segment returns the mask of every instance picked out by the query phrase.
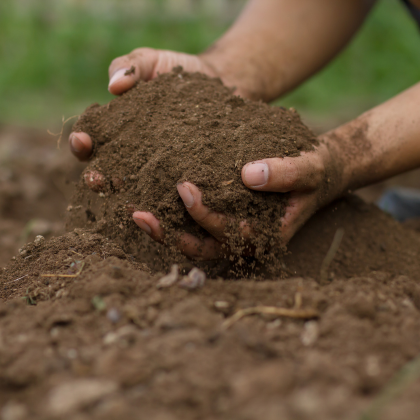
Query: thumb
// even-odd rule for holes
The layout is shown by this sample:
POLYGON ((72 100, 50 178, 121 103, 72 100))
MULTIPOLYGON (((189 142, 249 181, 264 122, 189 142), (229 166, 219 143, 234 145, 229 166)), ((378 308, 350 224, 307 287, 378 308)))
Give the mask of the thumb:
POLYGON ((325 170, 320 155, 315 152, 308 152, 296 157, 275 158, 265 159, 248 163, 242 169, 242 179, 245 185, 250 189, 262 191, 281 192, 300 191, 304 192, 313 190, 320 184, 323 178, 325 170))
POLYGON ((110 80, 108 88, 111 94, 119 95, 133 87, 137 81, 142 80, 146 81, 151 79, 153 76, 153 71, 158 59, 158 51, 150 48, 139 48, 127 55, 119 57, 113 60, 109 68, 109 74, 110 80))

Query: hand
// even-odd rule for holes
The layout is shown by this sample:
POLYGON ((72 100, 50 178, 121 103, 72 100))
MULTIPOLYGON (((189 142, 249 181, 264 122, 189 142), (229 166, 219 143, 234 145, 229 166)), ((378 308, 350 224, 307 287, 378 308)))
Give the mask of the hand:
MULTIPOLYGON (((282 220, 281 230, 282 242, 279 246, 285 245, 316 210, 332 201, 342 193, 339 170, 338 159, 332 159, 330 150, 327 144, 321 142, 314 152, 307 152, 298 157, 274 158, 248 163, 242 169, 242 179, 245 185, 253 190, 283 193, 289 193, 289 199, 285 214, 282 220)), ((198 188, 189 182, 185 182, 177 186, 178 191, 189 213, 196 222, 211 235, 202 241, 190 234, 182 233, 179 237, 177 245, 181 252, 190 258, 207 260, 216 259, 229 252, 222 248, 227 241, 225 234, 225 227, 227 223, 227 217, 222 214, 214 212, 202 204, 202 194, 198 188)), ((137 212, 132 215, 135 223, 156 241, 164 243, 165 233, 155 216, 148 212, 137 212)), ((240 223, 241 234, 245 241, 249 240, 251 236, 256 234, 245 220, 240 223)))
MULTIPOLYGON (((170 72, 176 66, 181 65, 185 71, 192 72, 200 72, 216 78, 217 74, 213 68, 203 57, 170 51, 147 48, 134 49, 130 54, 114 59, 109 68, 109 76, 110 80, 108 88, 109 92, 115 95, 120 95, 134 86, 138 80, 148 81, 154 78, 160 73, 170 72)), ((93 143, 91 137, 86 133, 70 133, 69 140, 70 148, 73 154, 80 160, 85 161, 91 157, 93 143)))

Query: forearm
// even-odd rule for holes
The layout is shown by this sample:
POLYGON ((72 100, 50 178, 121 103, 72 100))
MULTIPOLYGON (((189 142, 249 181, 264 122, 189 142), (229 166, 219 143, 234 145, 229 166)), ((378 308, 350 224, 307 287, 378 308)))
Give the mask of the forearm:
POLYGON ((418 111, 420 107, 420 82, 414 86, 388 101, 376 107, 350 122, 320 137, 329 148, 331 153, 343 170, 341 183, 343 192, 359 188, 388 178, 415 168, 420 167, 420 115, 418 111))
POLYGON ((343 48, 361 24, 375 0, 250 0, 241 15, 229 31, 208 50, 200 56, 213 66, 217 74, 221 75, 226 84, 236 86, 241 95, 254 99, 273 100, 301 83, 322 67, 343 48))

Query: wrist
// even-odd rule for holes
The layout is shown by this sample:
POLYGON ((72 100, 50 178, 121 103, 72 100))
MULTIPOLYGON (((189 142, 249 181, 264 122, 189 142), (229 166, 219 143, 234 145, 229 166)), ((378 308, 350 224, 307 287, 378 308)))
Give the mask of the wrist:
POLYGON ((328 133, 319 136, 318 138, 319 142, 318 151, 322 156, 325 170, 324 177, 324 187, 322 190, 320 200, 322 206, 326 205, 349 192, 350 186, 350 180, 346 168, 346 162, 344 158, 340 147, 336 137, 328 133))
POLYGON ((241 45, 230 46, 224 45, 221 40, 220 41, 198 56, 204 64, 215 77, 219 77, 227 87, 235 88, 234 94, 252 100, 261 100, 268 102, 278 97, 277 90, 272 87, 278 82, 278 76, 276 81, 269 81, 270 77, 266 76, 270 72, 264 71, 262 63, 258 66, 247 53, 246 49, 241 45))

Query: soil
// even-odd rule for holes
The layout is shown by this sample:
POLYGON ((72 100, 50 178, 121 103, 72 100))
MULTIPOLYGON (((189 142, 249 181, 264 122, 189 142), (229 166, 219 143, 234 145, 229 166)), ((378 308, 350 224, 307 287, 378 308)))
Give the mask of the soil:
MULTIPOLYGON (((157 287, 172 261, 158 260, 127 246, 100 223, 86 220, 86 207, 64 211, 84 166, 72 160, 67 150, 56 151, 54 140, 38 132, 0 126, 1 167, 0 206, 1 227, 0 256, 3 267, 0 273, 0 420, 53 419, 77 420, 118 418, 163 420, 192 419, 267 420, 288 419, 359 419, 368 410, 372 418, 410 420, 418 416, 420 384, 417 366, 407 365, 420 355, 420 236, 417 222, 398 223, 375 207, 354 196, 348 196, 317 213, 293 239, 282 262, 282 271, 277 277, 271 273, 258 282, 249 277, 233 280, 210 272, 203 286, 191 289, 180 287, 180 281, 165 289, 157 287), (245 316, 227 328, 225 322, 240 310, 260 306, 288 309, 291 314, 311 313, 304 319, 262 313, 245 316), (344 228, 344 236, 324 279, 320 277, 321 266, 338 228, 344 228), (81 227, 64 234, 63 213, 79 213, 81 227), (406 370, 398 392, 381 397, 386 387, 404 365, 406 370), (44 221, 29 224, 28 220, 44 221)), ((100 215, 93 202, 103 199, 92 195, 90 209, 100 215)), ((196 263, 181 267, 186 272, 196 263)), ((154 253, 164 253, 159 246, 154 253)))
MULTIPOLYGON (((95 155, 85 173, 100 172, 106 179, 96 190, 101 192, 102 202, 99 212, 89 208, 89 217, 105 223, 112 237, 120 236, 127 226, 132 226, 131 214, 135 210, 153 212, 165 228, 167 245, 172 245, 180 230, 204 235, 188 214, 176 188, 178 182, 189 181, 198 186, 203 194, 203 203, 213 210, 228 215, 228 241, 227 252, 241 255, 249 248, 255 248, 256 261, 273 264, 281 254, 280 239, 280 220, 283 215, 287 196, 283 194, 253 191, 246 188, 241 179, 241 169, 245 163, 272 157, 298 156, 302 151, 310 151, 317 142, 315 136, 301 121, 296 111, 242 99, 236 96, 218 80, 198 73, 190 74, 177 67, 173 72, 161 75, 149 83, 140 82, 132 89, 104 106, 92 105, 78 119, 72 130, 86 132, 93 138, 95 155), (252 237, 250 243, 244 243, 238 231, 238 225, 245 219, 259 234, 252 237)), ((89 189, 86 185, 81 191, 82 198, 90 197, 89 189)), ((82 202, 79 197, 75 207, 82 202)))

